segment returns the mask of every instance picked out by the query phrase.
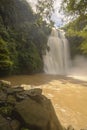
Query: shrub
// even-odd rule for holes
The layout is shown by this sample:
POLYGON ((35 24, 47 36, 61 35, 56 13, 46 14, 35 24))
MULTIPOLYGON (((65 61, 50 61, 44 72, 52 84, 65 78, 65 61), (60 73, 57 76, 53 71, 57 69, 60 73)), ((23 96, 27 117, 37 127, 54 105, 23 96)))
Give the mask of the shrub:
POLYGON ((5 75, 10 73, 12 65, 12 63, 9 57, 9 53, 7 48, 7 44, 4 40, 0 38, 0 75, 5 75))

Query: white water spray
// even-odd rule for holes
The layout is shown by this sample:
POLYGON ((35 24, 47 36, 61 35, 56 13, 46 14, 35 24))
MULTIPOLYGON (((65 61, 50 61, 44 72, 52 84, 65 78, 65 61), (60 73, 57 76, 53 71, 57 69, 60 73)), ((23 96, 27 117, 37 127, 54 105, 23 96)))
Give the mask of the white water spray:
POLYGON ((71 77, 81 80, 87 81, 87 58, 85 58, 82 56, 75 57, 74 60, 71 61, 70 58, 69 47, 67 39, 65 38, 64 31, 58 30, 57 31, 54 27, 54 29, 52 29, 51 35, 49 37, 47 45, 48 45, 49 49, 47 50, 46 51, 46 55, 43 56, 44 64, 44 71, 46 74, 50 74, 65 75, 69 77, 71 77))
POLYGON ((49 50, 46 51, 46 55, 43 56, 44 62, 44 72, 48 74, 53 74, 66 75, 68 73, 70 64, 69 55, 70 57, 69 52, 68 42, 64 35, 64 32, 62 30, 58 30, 57 32, 57 30, 53 28, 50 36, 49 37, 47 45, 48 45, 49 49, 49 50))

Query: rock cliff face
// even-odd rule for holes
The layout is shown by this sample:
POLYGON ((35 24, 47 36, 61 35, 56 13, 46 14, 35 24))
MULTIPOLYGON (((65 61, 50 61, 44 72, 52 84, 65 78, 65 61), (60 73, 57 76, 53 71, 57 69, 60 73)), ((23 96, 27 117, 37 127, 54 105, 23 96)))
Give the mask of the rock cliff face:
POLYGON ((0 92, 2 96, 0 98, 0 129, 3 130, 38 130, 64 130, 63 126, 60 123, 55 113, 54 109, 50 100, 48 99, 43 95, 42 96, 42 91, 40 88, 36 88, 28 90, 24 90, 23 88, 19 86, 15 87, 12 88, 11 84, 7 82, 1 81, 0 82, 0 92), (2 98, 3 97, 5 98, 2 98), (7 128, 9 129, 6 129, 7 128))

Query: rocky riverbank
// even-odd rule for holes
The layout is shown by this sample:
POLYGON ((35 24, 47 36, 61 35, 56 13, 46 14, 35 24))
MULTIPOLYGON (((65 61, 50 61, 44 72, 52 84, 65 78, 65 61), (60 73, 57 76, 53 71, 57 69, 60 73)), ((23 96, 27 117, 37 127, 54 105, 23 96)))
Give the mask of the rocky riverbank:
POLYGON ((54 109, 50 100, 48 99, 43 95, 42 94, 42 89, 38 88, 31 88, 28 90, 24 90, 24 88, 20 86, 11 86, 11 83, 6 81, 1 80, 0 83, 0 130, 63 130, 65 129, 61 124, 58 119, 55 113, 54 109))

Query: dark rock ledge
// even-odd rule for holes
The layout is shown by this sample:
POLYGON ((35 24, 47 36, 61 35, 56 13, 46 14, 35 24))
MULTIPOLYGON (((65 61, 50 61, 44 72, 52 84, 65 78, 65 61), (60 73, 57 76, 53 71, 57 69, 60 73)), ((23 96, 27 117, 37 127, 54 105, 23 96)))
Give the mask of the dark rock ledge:
MULTIPOLYGON (((12 87, 10 82, 1 80, 0 83, 0 130, 65 130, 65 129, 61 124, 58 119, 56 115, 53 107, 51 101, 44 96, 43 94, 42 96, 42 90, 39 88, 35 88, 27 90, 24 90, 23 87, 19 86, 12 87)), ((70 126, 66 129, 69 130, 73 130, 75 129, 71 126, 70 126)))

